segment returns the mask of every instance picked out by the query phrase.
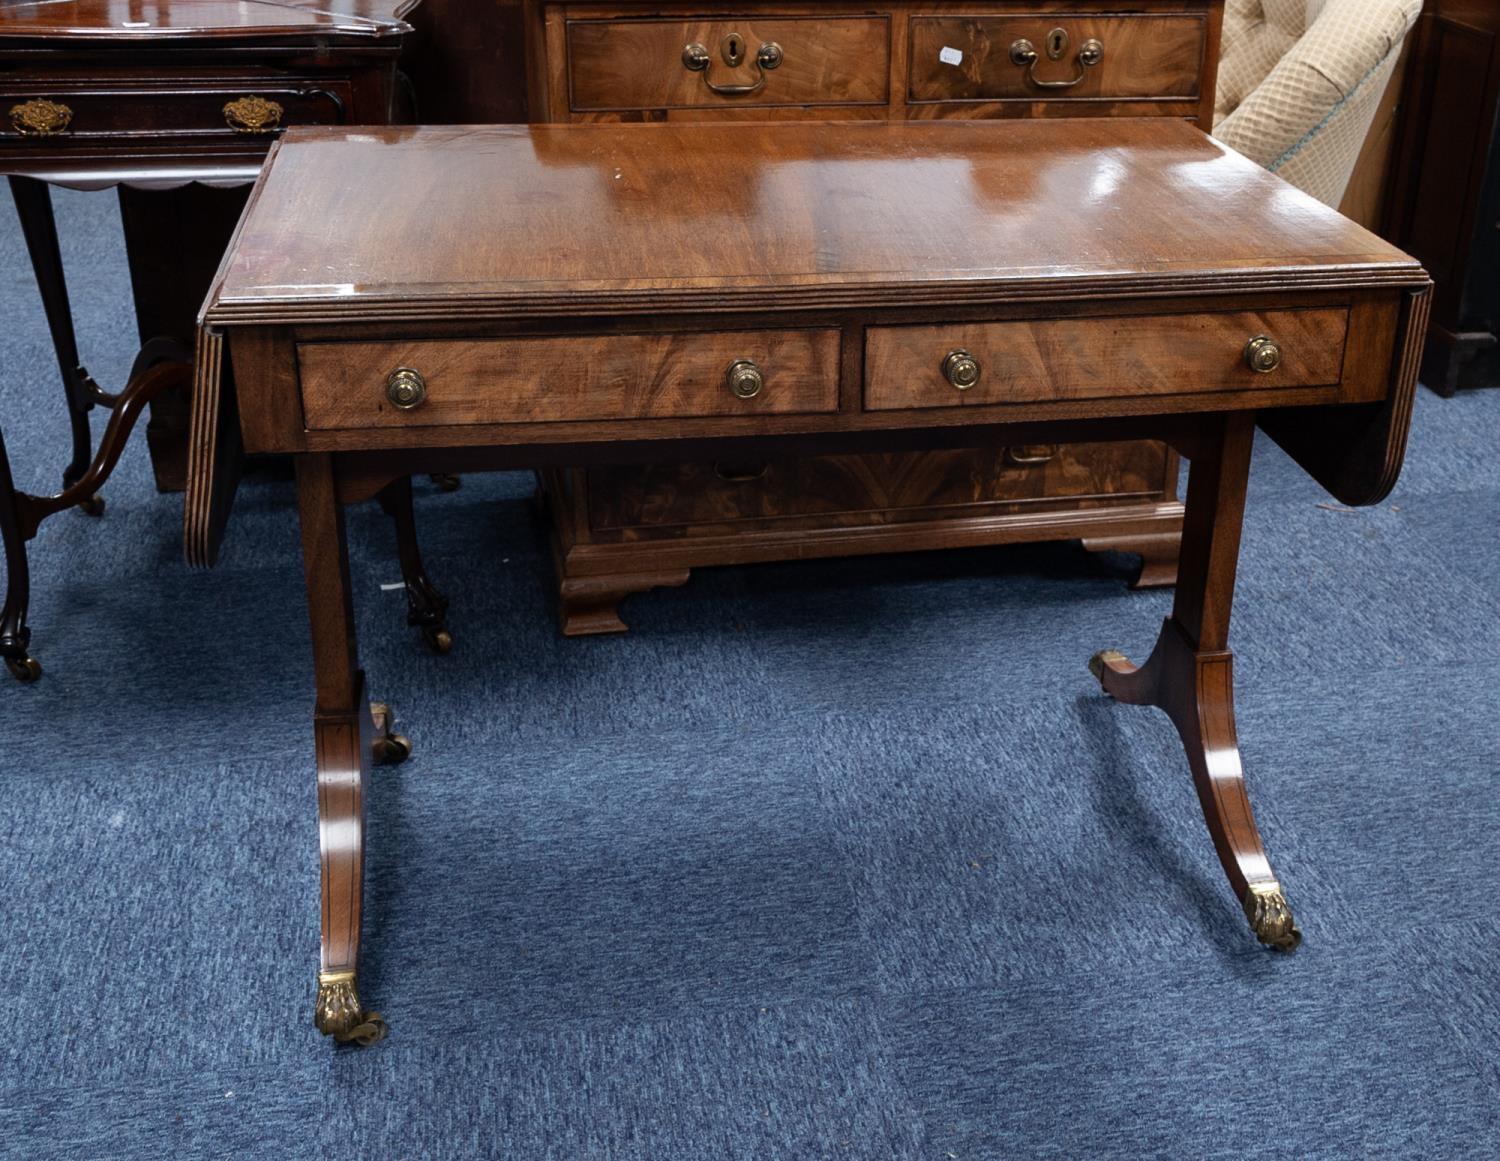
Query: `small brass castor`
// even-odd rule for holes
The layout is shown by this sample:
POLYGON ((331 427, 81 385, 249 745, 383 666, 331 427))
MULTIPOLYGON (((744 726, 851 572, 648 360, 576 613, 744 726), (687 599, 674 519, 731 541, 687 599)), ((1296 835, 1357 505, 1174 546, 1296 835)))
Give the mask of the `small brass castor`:
POLYGON ((104 497, 98 494, 94 494, 79 502, 76 507, 86 515, 97 518, 104 514, 106 507, 104 497))
POLYGON ((370 708, 377 734, 372 745, 372 755, 377 764, 394 765, 402 763, 411 755, 413 747, 409 737, 393 731, 394 715, 388 704, 373 702, 370 708))
POLYGON ((461 478, 458 474, 444 473, 432 473, 429 478, 443 492, 453 492, 461 488, 461 478))
POLYGON ((453 644, 451 632, 445 628, 436 628, 424 627, 422 631, 423 638, 430 650, 437 655, 445 655, 450 652, 453 644))
POLYGON ((1274 881, 1250 884, 1245 892, 1243 906, 1251 927, 1259 941, 1274 950, 1287 953, 1294 951, 1301 944, 1302 936, 1278 882, 1274 881))
POLYGON ((30 683, 39 679, 42 674, 42 668, 39 661, 34 657, 28 655, 23 658, 5 657, 5 664, 14 678, 24 683, 30 683))
POLYGON ((1091 657, 1088 663, 1088 667, 1093 676, 1102 683, 1108 666, 1114 663, 1124 663, 1127 659, 1125 655, 1115 650, 1105 650, 1097 653, 1091 657))
POLYGON ((359 1000, 354 971, 329 971, 319 973, 314 1022, 319 1031, 342 1043, 354 1043, 364 1046, 369 1046, 385 1038, 390 1028, 378 1013, 363 1011, 359 1000))

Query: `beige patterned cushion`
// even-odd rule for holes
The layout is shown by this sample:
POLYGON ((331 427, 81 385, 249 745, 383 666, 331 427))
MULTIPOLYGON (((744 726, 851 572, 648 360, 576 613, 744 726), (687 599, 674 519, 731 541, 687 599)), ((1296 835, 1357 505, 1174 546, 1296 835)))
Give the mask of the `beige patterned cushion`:
POLYGON ((1376 110, 1393 73, 1403 40, 1421 11, 1421 0, 1227 0, 1213 135, 1330 205, 1339 204, 1376 110))

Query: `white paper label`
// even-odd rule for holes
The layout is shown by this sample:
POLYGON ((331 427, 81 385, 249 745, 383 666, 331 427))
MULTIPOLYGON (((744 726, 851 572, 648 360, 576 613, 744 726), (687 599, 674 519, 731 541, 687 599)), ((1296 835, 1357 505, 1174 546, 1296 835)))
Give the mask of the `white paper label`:
POLYGON ((939 58, 942 63, 956 66, 961 64, 963 59, 963 51, 951 47, 945 46, 940 51, 939 58))

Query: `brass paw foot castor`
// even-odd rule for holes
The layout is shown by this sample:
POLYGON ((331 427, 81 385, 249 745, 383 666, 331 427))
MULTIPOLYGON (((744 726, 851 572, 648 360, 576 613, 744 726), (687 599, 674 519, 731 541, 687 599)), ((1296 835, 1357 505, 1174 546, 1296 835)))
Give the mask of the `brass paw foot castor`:
POLYGON ((1251 927, 1259 941, 1274 950, 1284 952, 1294 951, 1301 943, 1302 936, 1278 882, 1274 881, 1253 883, 1248 886, 1243 901, 1243 906, 1251 927))
POLYGON ((373 744, 373 758, 380 765, 395 765, 403 762, 412 754, 412 743, 408 737, 394 731, 394 713, 387 703, 372 703, 370 708, 374 722, 376 734, 373 744))
POLYGON ((314 1024, 322 1034, 333 1036, 335 1040, 369 1046, 383 1039, 388 1033, 388 1025, 378 1013, 363 1011, 356 987, 356 973, 352 970, 319 972, 314 1024))

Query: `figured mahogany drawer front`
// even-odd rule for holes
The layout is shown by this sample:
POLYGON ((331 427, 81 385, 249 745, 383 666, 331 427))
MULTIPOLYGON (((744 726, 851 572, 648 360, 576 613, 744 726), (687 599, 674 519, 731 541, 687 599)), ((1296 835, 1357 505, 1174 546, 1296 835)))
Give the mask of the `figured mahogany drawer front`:
POLYGON ((886 17, 791 17, 770 15, 693 20, 573 20, 566 25, 570 108, 576 112, 789 105, 884 104, 888 103, 890 24, 886 17))
POLYGON ((23 91, 0 88, 0 137, 46 139, 181 136, 232 136, 272 138, 280 131, 295 125, 339 124, 346 120, 351 91, 347 80, 274 81, 259 76, 240 85, 215 78, 212 85, 191 86, 180 82, 90 85, 45 92, 30 85, 23 91))
POLYGON ((1107 318, 1083 318, 941 326, 871 327, 866 334, 865 409, 884 410, 1080 400, 1100 397, 1190 395, 1232 390, 1279 389, 1336 385, 1341 381, 1348 313, 1346 308, 1107 318), (1252 360, 1274 355, 1275 366, 1267 371, 1251 369, 1252 360))
POLYGON ((308 429, 458 425, 648 418, 724 417, 837 411, 840 333, 833 328, 814 330, 528 338, 475 341, 430 341, 302 344, 298 349, 305 422, 308 429))
POLYGON ((1019 16, 918 16, 909 20, 910 53, 908 99, 911 103, 957 101, 1194 98, 1199 96, 1207 35, 1207 21, 1203 14, 1082 16, 1054 13, 1019 16))
POLYGON ((1096 504, 1154 502, 1161 494, 1166 452, 1158 443, 1124 442, 1109 444, 1026 446, 881 454, 811 456, 755 461, 673 462, 642 466, 591 468, 587 471, 589 525, 597 533, 648 529, 717 528, 727 525, 770 525, 815 517, 835 519, 841 525, 938 519, 963 514, 985 515, 995 504, 1033 509, 1052 503, 1074 508, 1081 500, 1096 504))

